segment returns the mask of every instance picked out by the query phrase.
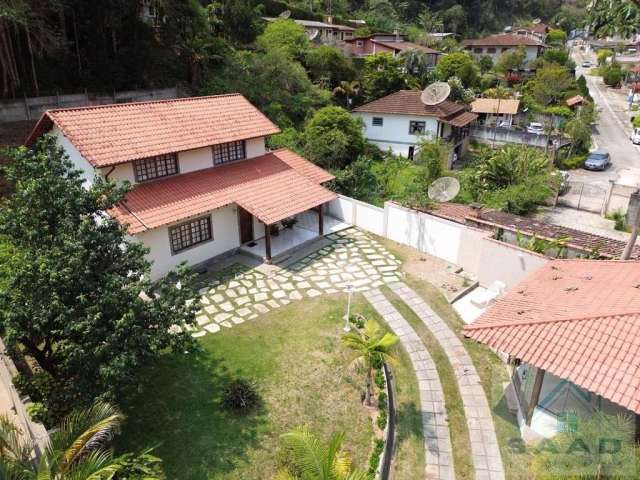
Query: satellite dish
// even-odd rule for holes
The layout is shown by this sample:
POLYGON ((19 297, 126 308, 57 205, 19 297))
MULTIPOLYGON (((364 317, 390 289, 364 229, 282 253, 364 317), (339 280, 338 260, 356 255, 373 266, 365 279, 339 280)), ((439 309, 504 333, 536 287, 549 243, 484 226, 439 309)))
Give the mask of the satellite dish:
POLYGON ((444 101, 450 95, 451 89, 447 82, 435 82, 424 89, 421 95, 421 101, 426 105, 431 106, 436 105, 444 101))
POLYGON ((541 23, 541 19, 539 18, 534 19, 532 22, 535 26, 536 25, 541 23))
POLYGON ((315 28, 311 30, 308 33, 309 40, 313 40, 317 38, 320 33, 319 29, 315 28))
POLYGON ((280 13, 279 17, 287 19, 288 18, 291 16, 291 12, 290 10, 286 10, 280 13))
POLYGON ((433 182, 428 189, 428 195, 430 199, 439 202, 445 202, 453 200, 458 194, 460 190, 460 183, 455 177, 441 177, 433 182))

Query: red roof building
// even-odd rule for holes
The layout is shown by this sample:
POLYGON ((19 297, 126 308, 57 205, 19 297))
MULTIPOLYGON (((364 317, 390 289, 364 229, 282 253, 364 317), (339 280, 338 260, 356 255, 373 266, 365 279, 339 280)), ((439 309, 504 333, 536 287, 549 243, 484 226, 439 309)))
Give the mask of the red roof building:
POLYGON ((511 289, 473 323, 465 327, 463 334, 508 355, 518 367, 514 372, 514 381, 526 423, 535 428, 536 421, 548 424, 550 417, 561 418, 563 413, 573 410, 590 412, 596 410, 618 412, 621 407, 629 413, 640 414, 640 261, 553 260, 511 289))
POLYGON ((403 36, 398 34, 391 34, 377 33, 364 37, 353 38, 345 41, 345 53, 347 56, 358 57, 373 55, 380 53, 388 53, 394 56, 410 50, 417 50, 423 53, 427 54, 430 67, 435 67, 439 58, 443 53, 434 49, 411 42, 405 41, 403 36))
POLYGON ((544 51, 545 45, 541 39, 534 35, 525 35, 510 33, 503 33, 476 39, 467 39, 462 42, 463 47, 476 58, 484 56, 488 56, 495 62, 505 53, 523 49, 525 53, 525 69, 527 69, 527 64, 537 59, 544 51))
POLYGON ((434 105, 427 105, 421 101, 422 90, 401 90, 353 109, 353 114, 363 120, 365 137, 383 149, 391 149, 394 153, 412 158, 422 138, 442 138, 452 143, 450 163, 461 156, 468 144, 469 125, 479 117, 475 113, 467 111, 465 105, 446 100, 434 105))
POLYGON ((269 152, 265 146, 265 138, 281 130, 240 94, 51 110, 42 115, 26 142, 31 146, 41 134, 48 132, 55 136, 76 169, 80 170, 88 187, 98 175, 113 181, 128 181, 134 186, 124 200, 108 212, 127 228, 129 233, 148 246, 153 276, 161 276, 183 261, 196 264, 248 245, 262 244, 264 259, 272 261, 272 236, 282 230, 281 221, 312 211, 317 217, 317 227, 313 235, 323 235, 323 206, 337 196, 321 184, 333 179, 332 175, 296 154, 285 149, 269 152))

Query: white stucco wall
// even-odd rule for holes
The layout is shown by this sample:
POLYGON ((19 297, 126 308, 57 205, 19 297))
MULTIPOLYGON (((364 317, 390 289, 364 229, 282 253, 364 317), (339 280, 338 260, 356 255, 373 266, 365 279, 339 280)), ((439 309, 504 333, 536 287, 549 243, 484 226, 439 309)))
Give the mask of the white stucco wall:
MULTIPOLYGON (((494 47, 472 47, 469 51, 473 56, 478 57, 484 56, 486 55, 492 58, 495 63, 503 53, 510 51, 515 51, 518 47, 507 47, 498 46, 494 47), (491 48, 495 49, 495 53, 488 53, 491 48)), ((535 46, 525 46, 526 57, 525 61, 529 62, 536 59, 538 56, 539 47, 535 46)))
POLYGON ((93 183, 95 178, 96 172, 92 165, 86 160, 69 140, 55 125, 50 132, 56 139, 56 143, 61 147, 62 147, 72 163, 75 169, 82 171, 82 177, 85 181, 84 187, 89 188, 93 183))
POLYGON ((184 222, 179 222, 144 232, 136 235, 137 240, 145 244, 150 250, 147 258, 152 262, 151 275, 153 279, 159 278, 184 261, 191 265, 195 265, 240 246, 239 239, 239 229, 237 213, 237 207, 233 205, 211 211, 213 240, 185 250, 176 254, 172 254, 169 239, 169 227, 184 222))
POLYGON ((421 139, 421 135, 414 135, 409 133, 410 121, 420 121, 425 122, 425 135, 430 135, 434 136, 438 134, 438 120, 433 117, 426 117, 405 115, 387 114, 359 113, 354 113, 354 115, 362 119, 364 123, 363 133, 366 138, 374 143, 384 150, 390 149, 396 154, 407 156, 410 145, 416 147, 421 139), (379 117, 383 118, 383 126, 374 126, 371 120, 375 117, 379 117))
MULTIPOLYGON (((212 167, 213 161, 212 148, 208 146, 201 148, 178 152, 179 173, 187 173, 212 167)), ((133 166, 133 162, 123 164, 119 164, 111 171, 112 167, 108 167, 101 169, 103 176, 109 172, 109 179, 116 181, 128 181, 133 184, 136 183, 133 166)), ((246 154, 247 158, 251 158, 262 155, 266 152, 264 136, 258 138, 246 140, 246 154)))

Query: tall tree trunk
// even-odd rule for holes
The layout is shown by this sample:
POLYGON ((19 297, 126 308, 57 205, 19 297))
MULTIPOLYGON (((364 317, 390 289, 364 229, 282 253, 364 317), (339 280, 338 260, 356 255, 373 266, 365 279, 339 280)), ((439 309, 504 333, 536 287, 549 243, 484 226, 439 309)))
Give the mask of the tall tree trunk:
POLYGON ((15 97, 16 90, 20 83, 20 78, 16 63, 14 50, 10 32, 6 23, 0 21, 0 64, 3 68, 3 96, 8 96, 9 94, 14 97, 15 97))
POLYGON ((45 353, 39 349, 35 343, 30 339, 26 337, 22 337, 20 341, 26 349, 28 354, 34 358, 42 369, 49 373, 52 377, 57 378, 59 376, 55 365, 45 353))
POLYGON ((30 56, 30 60, 33 82, 35 92, 35 96, 39 96, 39 87, 35 65, 33 50, 30 33, 28 25, 25 25, 25 30, 28 48, 30 56))
POLYGON ((77 59, 78 71, 80 74, 82 71, 82 66, 79 46, 79 42, 77 26, 77 20, 76 13, 74 8, 72 8, 72 19, 74 35, 74 39, 76 55, 77 59))

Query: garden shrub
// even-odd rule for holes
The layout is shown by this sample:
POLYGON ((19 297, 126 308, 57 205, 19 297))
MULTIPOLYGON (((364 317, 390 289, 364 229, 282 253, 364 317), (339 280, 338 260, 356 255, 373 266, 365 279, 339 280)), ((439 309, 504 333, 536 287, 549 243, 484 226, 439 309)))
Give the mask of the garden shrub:
POLYGON ((42 423, 46 419, 48 412, 47 407, 43 403, 39 402, 34 402, 36 403, 31 403, 27 404, 26 409, 27 413, 32 421, 42 423))
POLYGON ((626 217, 622 212, 618 210, 607 216, 607 218, 615 222, 614 229, 620 231, 627 231, 626 221, 626 217))
POLYGON ((257 408, 261 400, 256 388, 255 383, 247 379, 239 378, 231 381, 225 388, 223 392, 223 397, 222 404, 225 409, 238 413, 247 413, 257 408))
POLYGON ((575 169, 582 168, 586 159, 586 155, 574 155, 564 158, 558 158, 557 165, 560 170, 571 170, 575 169))
POLYGON ((380 390, 384 389, 385 383, 385 378, 382 369, 376 371, 374 379, 375 383, 378 387, 380 390))
POLYGON ((378 400, 378 409, 381 410, 386 410, 387 406, 387 397, 386 392, 383 391, 379 393, 378 400))
POLYGON ((375 475, 380 461, 380 457, 384 449, 384 441, 381 439, 376 439, 374 443, 374 448, 370 457, 369 462, 368 475, 375 475))
POLYGON ((379 413, 377 420, 377 424, 380 429, 380 430, 384 430, 387 424, 387 414, 386 410, 380 410, 379 413))

